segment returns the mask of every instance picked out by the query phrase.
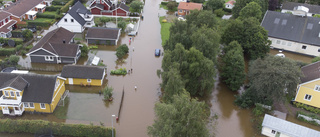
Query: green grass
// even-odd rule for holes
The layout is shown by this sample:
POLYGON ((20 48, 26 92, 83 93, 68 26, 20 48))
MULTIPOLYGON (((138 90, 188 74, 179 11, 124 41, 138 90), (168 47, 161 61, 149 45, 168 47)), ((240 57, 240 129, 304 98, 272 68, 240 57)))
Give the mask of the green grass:
POLYGON ((170 28, 172 24, 173 23, 167 23, 169 22, 165 23, 162 23, 162 20, 166 17, 162 16, 159 18, 159 19, 161 26, 161 34, 162 44, 163 46, 168 39, 169 39, 170 33, 170 28))
POLYGON ((66 97, 65 99, 64 106, 57 106, 55 110, 54 111, 53 115, 60 119, 65 119, 67 118, 67 114, 69 102, 69 97, 66 97))
POLYGON ((51 22, 55 19, 42 18, 37 18, 34 20, 29 20, 26 22, 31 21, 45 22, 51 22))
POLYGON ((46 11, 42 14, 53 15, 57 15, 55 11, 46 11))

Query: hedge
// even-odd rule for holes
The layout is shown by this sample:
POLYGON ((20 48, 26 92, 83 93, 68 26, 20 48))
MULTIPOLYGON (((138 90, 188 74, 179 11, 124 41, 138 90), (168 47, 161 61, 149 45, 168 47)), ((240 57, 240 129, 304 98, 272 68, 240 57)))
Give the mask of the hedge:
POLYGON ((0 122, 0 132, 11 133, 29 133, 33 134, 35 133, 39 133, 40 130, 45 130, 50 129, 54 135, 63 136, 88 137, 111 137, 112 135, 112 128, 108 128, 101 126, 88 125, 78 124, 69 124, 52 122, 41 120, 17 120, 5 119, 1 119, 0 122))
POLYGON ((41 13, 37 13, 36 17, 37 16, 39 18, 44 18, 55 19, 56 18, 55 15, 45 14, 41 13))
POLYGON ((14 48, 0 48, 0 56, 8 56, 16 53, 16 49, 14 48))
POLYGON ((15 41, 15 45, 22 45, 23 43, 23 39, 19 38, 0 38, 0 43, 5 43, 3 44, 8 45, 8 40, 14 40, 15 41))
POLYGON ((29 21, 27 22, 29 26, 35 26, 48 27, 53 23, 50 22, 44 22, 40 21, 42 22, 38 21, 29 21))
POLYGON ((293 103, 296 107, 301 108, 314 113, 319 114, 320 114, 320 109, 318 108, 317 108, 303 104, 304 103, 294 102, 293 103))
POLYGON ((51 2, 53 3, 51 4, 56 5, 64 5, 70 0, 55 0, 51 2))
POLYGON ((61 9, 62 14, 63 13, 65 13, 69 10, 69 6, 73 6, 72 5, 74 1, 75 0, 70 0, 69 2, 64 5, 61 9))
POLYGON ((111 70, 110 74, 115 75, 126 75, 127 73, 127 72, 126 68, 122 68, 115 70, 111 70))
POLYGON ((47 6, 45 10, 48 11, 55 11, 59 10, 64 6, 49 6, 48 8, 47 6))

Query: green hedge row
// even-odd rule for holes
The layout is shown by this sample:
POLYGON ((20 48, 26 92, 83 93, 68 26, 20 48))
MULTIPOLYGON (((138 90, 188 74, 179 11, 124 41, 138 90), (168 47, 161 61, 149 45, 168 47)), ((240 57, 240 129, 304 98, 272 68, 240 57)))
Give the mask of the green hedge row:
POLYGON ((51 2, 53 3, 51 4, 56 5, 64 5, 70 0, 55 0, 51 2))
POLYGON ((50 22, 46 22, 48 21, 42 22, 43 21, 39 22, 41 21, 28 21, 28 25, 31 26, 35 26, 48 27, 53 23, 50 22))
POLYGON ((320 109, 319 108, 311 107, 313 106, 308 106, 302 103, 297 102, 293 102, 293 103, 296 107, 301 108, 314 113, 319 114, 320 114, 320 109))
POLYGON ((48 8, 47 6, 45 10, 48 11, 55 11, 59 10, 64 6, 49 6, 48 8))
POLYGON ((0 56, 8 56, 16 53, 16 49, 14 48, 0 48, 0 56))
POLYGON ((72 5, 74 1, 75 0, 70 0, 69 2, 64 5, 61 9, 62 14, 63 13, 65 13, 69 10, 69 6, 73 6, 72 5))
POLYGON ((37 13, 36 17, 37 16, 39 18, 45 18, 54 19, 57 17, 55 15, 45 14, 41 13, 37 13))
POLYGON ((14 40, 15 41, 15 45, 22 45, 23 43, 23 39, 19 38, 0 38, 0 43, 5 43, 3 44, 8 45, 8 40, 14 40))
POLYGON ((40 120, 17 120, 5 119, 1 119, 0 122, 0 132, 13 133, 38 133, 42 129, 44 130, 51 129, 54 135, 65 136, 86 137, 111 137, 112 135, 112 128, 108 128, 101 126, 86 125, 80 124, 69 124, 52 122, 40 120))

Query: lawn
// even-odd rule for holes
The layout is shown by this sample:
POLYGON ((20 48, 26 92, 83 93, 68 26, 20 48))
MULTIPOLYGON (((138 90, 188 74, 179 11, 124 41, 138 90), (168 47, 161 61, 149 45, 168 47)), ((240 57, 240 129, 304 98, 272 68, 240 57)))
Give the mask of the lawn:
POLYGON ((37 18, 34 20, 29 20, 26 22, 31 21, 44 22, 51 22, 49 23, 53 22, 54 19, 44 18, 37 18))
POLYGON ((53 114, 55 116, 60 119, 66 119, 67 117, 68 108, 69 104, 69 99, 70 101, 69 97, 66 97, 65 99, 64 106, 57 106, 53 114))
POLYGON ((163 17, 162 15, 159 19, 161 26, 161 33, 162 45, 166 44, 165 43, 169 38, 170 34, 170 30, 169 30, 172 24, 173 23, 167 23, 169 22, 163 23, 162 20, 165 19, 164 15, 163 17))
POLYGON ((54 11, 46 11, 42 14, 52 15, 56 15, 58 14, 54 11))

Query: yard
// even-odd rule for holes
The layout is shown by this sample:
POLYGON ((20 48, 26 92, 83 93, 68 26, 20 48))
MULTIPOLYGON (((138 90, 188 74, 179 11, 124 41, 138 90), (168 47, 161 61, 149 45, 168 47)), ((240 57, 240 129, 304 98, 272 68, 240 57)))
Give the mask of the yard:
POLYGON ((170 28, 172 24, 171 22, 163 22, 162 20, 167 18, 164 16, 160 17, 159 19, 161 26, 161 34, 162 44, 163 46, 168 39, 169 39, 170 33, 170 28))

